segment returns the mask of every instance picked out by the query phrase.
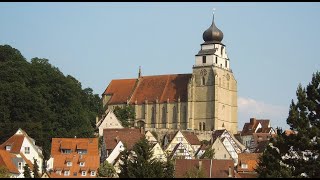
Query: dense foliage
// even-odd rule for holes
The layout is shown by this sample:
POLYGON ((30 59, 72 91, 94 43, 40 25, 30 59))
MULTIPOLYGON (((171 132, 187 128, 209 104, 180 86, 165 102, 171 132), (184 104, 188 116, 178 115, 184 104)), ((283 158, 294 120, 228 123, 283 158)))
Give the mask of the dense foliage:
POLYGON ((51 138, 56 137, 92 137, 94 132, 95 120, 96 116, 102 114, 102 103, 98 94, 93 94, 93 90, 89 88, 82 89, 80 82, 70 75, 65 76, 59 69, 51 65, 47 59, 33 58, 30 63, 24 58, 18 50, 8 45, 0 46, 0 129, 0 143, 2 143, 15 133, 20 127, 31 137, 36 140, 36 144, 42 147, 45 158, 48 159, 50 151, 51 142, 51 138))
POLYGON ((31 177, 31 172, 28 164, 26 163, 24 167, 24 172, 23 170, 24 178, 31 178, 32 176, 31 177))
POLYGON ((320 147, 320 73, 318 72, 313 75, 312 80, 304 89, 300 84, 296 92, 297 98, 297 103, 292 102, 290 106, 289 115, 287 119, 287 122, 291 129, 294 133, 288 135, 280 129, 278 132, 278 136, 270 142, 272 143, 263 154, 258 165, 257 171, 260 177, 301 177, 320 178, 320 173, 319 169, 320 165, 320 159, 319 155, 320 147))
POLYGON ((98 177, 106 177, 111 178, 116 177, 116 171, 112 164, 111 164, 106 160, 101 164, 100 165, 100 166, 98 170, 98 177))
POLYGON ((116 106, 114 109, 114 113, 121 123, 123 127, 132 127, 133 125, 133 121, 135 118, 135 112, 132 106, 127 105, 123 107, 116 106))
POLYGON ((121 174, 120 172, 119 176, 121 178, 174 178, 174 167, 173 163, 169 160, 166 162, 162 162, 157 159, 152 158, 153 151, 152 150, 152 145, 143 137, 139 142, 137 142, 131 150, 127 150, 127 148, 123 151, 122 151, 120 155, 120 159, 122 162, 120 165, 121 174))
POLYGON ((9 170, 4 166, 1 165, 0 168, 0 178, 9 178, 10 176, 9 170))

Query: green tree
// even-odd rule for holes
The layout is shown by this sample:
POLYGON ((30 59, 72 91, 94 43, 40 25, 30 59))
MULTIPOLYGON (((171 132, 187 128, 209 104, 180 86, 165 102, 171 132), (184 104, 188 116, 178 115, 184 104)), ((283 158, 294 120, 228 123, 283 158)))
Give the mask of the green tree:
POLYGON ((122 162, 120 165, 121 174, 120 172, 119 177, 128 178, 156 178, 173 177, 173 165, 169 163, 165 163, 153 158, 152 157, 153 153, 152 149, 152 145, 148 143, 148 142, 144 137, 139 141, 137 142, 131 150, 124 150, 120 155, 120 159, 122 162))
POLYGON ((204 172, 203 168, 202 167, 200 168, 199 166, 195 166, 197 167, 194 167, 190 169, 185 173, 184 178, 206 178, 204 172))
POLYGON ((33 169, 33 174, 34 178, 40 178, 38 171, 39 171, 39 167, 37 163, 37 159, 34 158, 33 169))
POLYGON ((133 126, 133 124, 132 122, 135 118, 135 112, 132 106, 128 105, 127 105, 123 107, 116 106, 113 111, 116 116, 121 122, 123 127, 129 127, 133 126))
POLYGON ((212 150, 212 146, 208 146, 205 151, 203 155, 202 155, 200 159, 213 159, 215 154, 215 152, 213 148, 212 150))
POLYGON ((297 101, 296 103, 292 100, 289 111, 289 115, 286 122, 295 133, 287 136, 282 130, 279 130, 278 135, 272 142, 272 149, 268 147, 261 158, 261 161, 258 165, 257 171, 260 175, 260 177, 301 177, 320 178, 320 173, 318 169, 320 165, 319 153, 320 149, 320 125, 319 121, 320 115, 320 73, 318 72, 313 74, 311 82, 304 89, 300 83, 296 91, 297 101), (274 159, 267 159, 272 155, 274 155, 274 159), (269 172, 273 170, 273 173, 269 172))
POLYGON ((24 167, 24 173, 23 171, 24 178, 31 178, 31 172, 28 164, 26 163, 24 167))
POLYGON ((0 45, 0 126, 0 144, 7 140, 11 136, 20 128, 27 132, 29 136, 35 139, 37 145, 42 146, 45 159, 49 158, 51 147, 50 139, 56 137, 74 137, 85 138, 94 136, 95 121, 96 117, 102 115, 102 102, 99 95, 93 93, 92 88, 86 88, 82 89, 81 83, 70 75, 65 75, 56 67, 50 64, 48 59, 38 58, 32 58, 29 63, 18 50, 8 45, 0 45))
POLYGON ((106 177, 110 178, 115 177, 116 173, 116 171, 112 165, 107 161, 104 161, 104 163, 100 164, 100 166, 98 170, 98 177, 106 177))
POLYGON ((10 173, 8 169, 4 166, 1 165, 0 168, 0 178, 10 178, 10 173))

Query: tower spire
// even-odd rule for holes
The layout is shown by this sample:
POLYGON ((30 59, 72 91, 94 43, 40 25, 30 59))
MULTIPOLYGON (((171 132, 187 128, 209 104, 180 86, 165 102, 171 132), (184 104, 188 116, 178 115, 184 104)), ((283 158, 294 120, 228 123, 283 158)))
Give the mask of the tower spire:
POLYGON ((139 66, 138 78, 142 77, 141 76, 141 66, 139 66))

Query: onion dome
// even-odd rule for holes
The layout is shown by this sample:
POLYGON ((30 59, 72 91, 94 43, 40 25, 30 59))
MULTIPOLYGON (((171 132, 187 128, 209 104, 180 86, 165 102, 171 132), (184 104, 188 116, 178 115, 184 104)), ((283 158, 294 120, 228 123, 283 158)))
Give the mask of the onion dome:
POLYGON ((203 40, 206 42, 215 42, 220 43, 222 41, 223 37, 223 33, 220 29, 219 30, 216 26, 214 22, 214 15, 213 13, 213 18, 211 26, 203 33, 203 40))

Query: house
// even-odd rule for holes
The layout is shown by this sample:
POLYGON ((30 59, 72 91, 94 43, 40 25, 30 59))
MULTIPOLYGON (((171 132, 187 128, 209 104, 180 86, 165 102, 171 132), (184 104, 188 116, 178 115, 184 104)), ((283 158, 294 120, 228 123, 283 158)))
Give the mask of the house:
POLYGON ((21 170, 23 170, 23 167, 25 163, 23 163, 23 159, 20 158, 20 159, 15 155, 8 152, 9 151, 3 150, 1 148, 0 153, 0 166, 3 166, 7 168, 9 172, 10 177, 13 178, 20 178, 24 177, 23 174, 22 172, 21 174, 21 170))
POLYGON ((174 137, 171 141, 167 146, 165 150, 166 154, 171 155, 174 149, 179 147, 179 146, 177 147, 177 144, 183 144, 183 147, 194 157, 199 148, 200 148, 201 144, 196 135, 188 132, 187 133, 183 133, 179 130, 180 131, 177 131, 174 137))
POLYGON ((255 171, 255 170, 257 167, 258 166, 259 158, 262 154, 263 153, 241 153, 238 155, 239 163, 236 169, 238 174, 240 175, 240 177, 248 176, 254 177, 258 177, 258 175, 255 171))
POLYGON ((152 149, 153 154, 152 159, 156 159, 162 161, 162 162, 166 162, 167 160, 166 154, 165 153, 158 142, 157 143, 153 143, 152 146, 153 146, 152 149))
POLYGON ((12 155, 16 156, 18 166, 22 168, 18 168, 19 172, 23 175, 23 167, 25 163, 28 163, 30 168, 32 169, 33 165, 34 159, 36 159, 39 169, 39 173, 41 174, 43 170, 42 166, 43 164, 43 156, 41 148, 35 144, 35 140, 28 136, 28 134, 20 128, 19 128, 16 133, 7 140, 2 144, 0 146, 0 150, 4 150, 11 154, 12 155))
POLYGON ((102 163, 106 160, 113 165, 117 173, 120 173, 119 165, 120 161, 119 154, 126 148, 130 151, 136 143, 142 138, 144 138, 144 132, 143 128, 139 129, 129 128, 121 128, 119 129, 104 129, 103 132, 103 141, 100 163, 102 163))
POLYGON ((249 123, 245 123, 241 132, 238 136, 241 143, 245 145, 252 153, 256 147, 257 147, 258 143, 262 141, 269 140, 270 138, 275 136, 276 134, 275 130, 271 127, 270 120, 266 119, 262 119, 250 118, 250 122, 249 123))
POLYGON ((50 159, 47 162, 47 170, 51 178, 95 178, 99 165, 98 138, 78 138, 52 138, 51 155, 50 159))
POLYGON ((207 144, 202 144, 196 153, 196 155, 195 155, 197 159, 201 159, 199 158, 203 156, 202 155, 205 153, 206 149, 210 146, 205 145, 207 144))
POLYGON ((206 178, 233 178, 234 176, 234 170, 233 161, 231 160, 225 160, 205 159, 190 159, 192 160, 186 159, 176 159, 175 164, 175 178, 185 178, 188 172, 192 172, 194 170, 200 170, 203 172, 203 176, 206 178))
POLYGON ((145 136, 147 140, 151 143, 157 143, 158 141, 156 137, 148 130, 147 132, 146 130, 145 136))
POLYGON ((187 146, 184 146, 182 142, 179 142, 174 148, 169 156, 170 159, 193 159, 193 154, 185 147, 187 146))
POLYGON ((215 152, 218 154, 215 154, 215 158, 220 159, 229 159, 231 155, 231 157, 234 161, 234 166, 236 166, 238 162, 238 154, 244 151, 245 150, 245 146, 240 143, 230 132, 225 129, 221 129, 223 130, 217 130, 213 131, 212 138, 210 139, 210 143, 212 143, 212 149, 215 149, 215 152), (228 153, 225 152, 227 151, 228 153))
POLYGON ((96 123, 96 127, 99 131, 99 136, 103 136, 103 129, 112 128, 124 128, 121 123, 121 121, 119 121, 115 114, 114 114, 112 109, 108 109, 106 112, 106 114, 101 120, 96 123))

